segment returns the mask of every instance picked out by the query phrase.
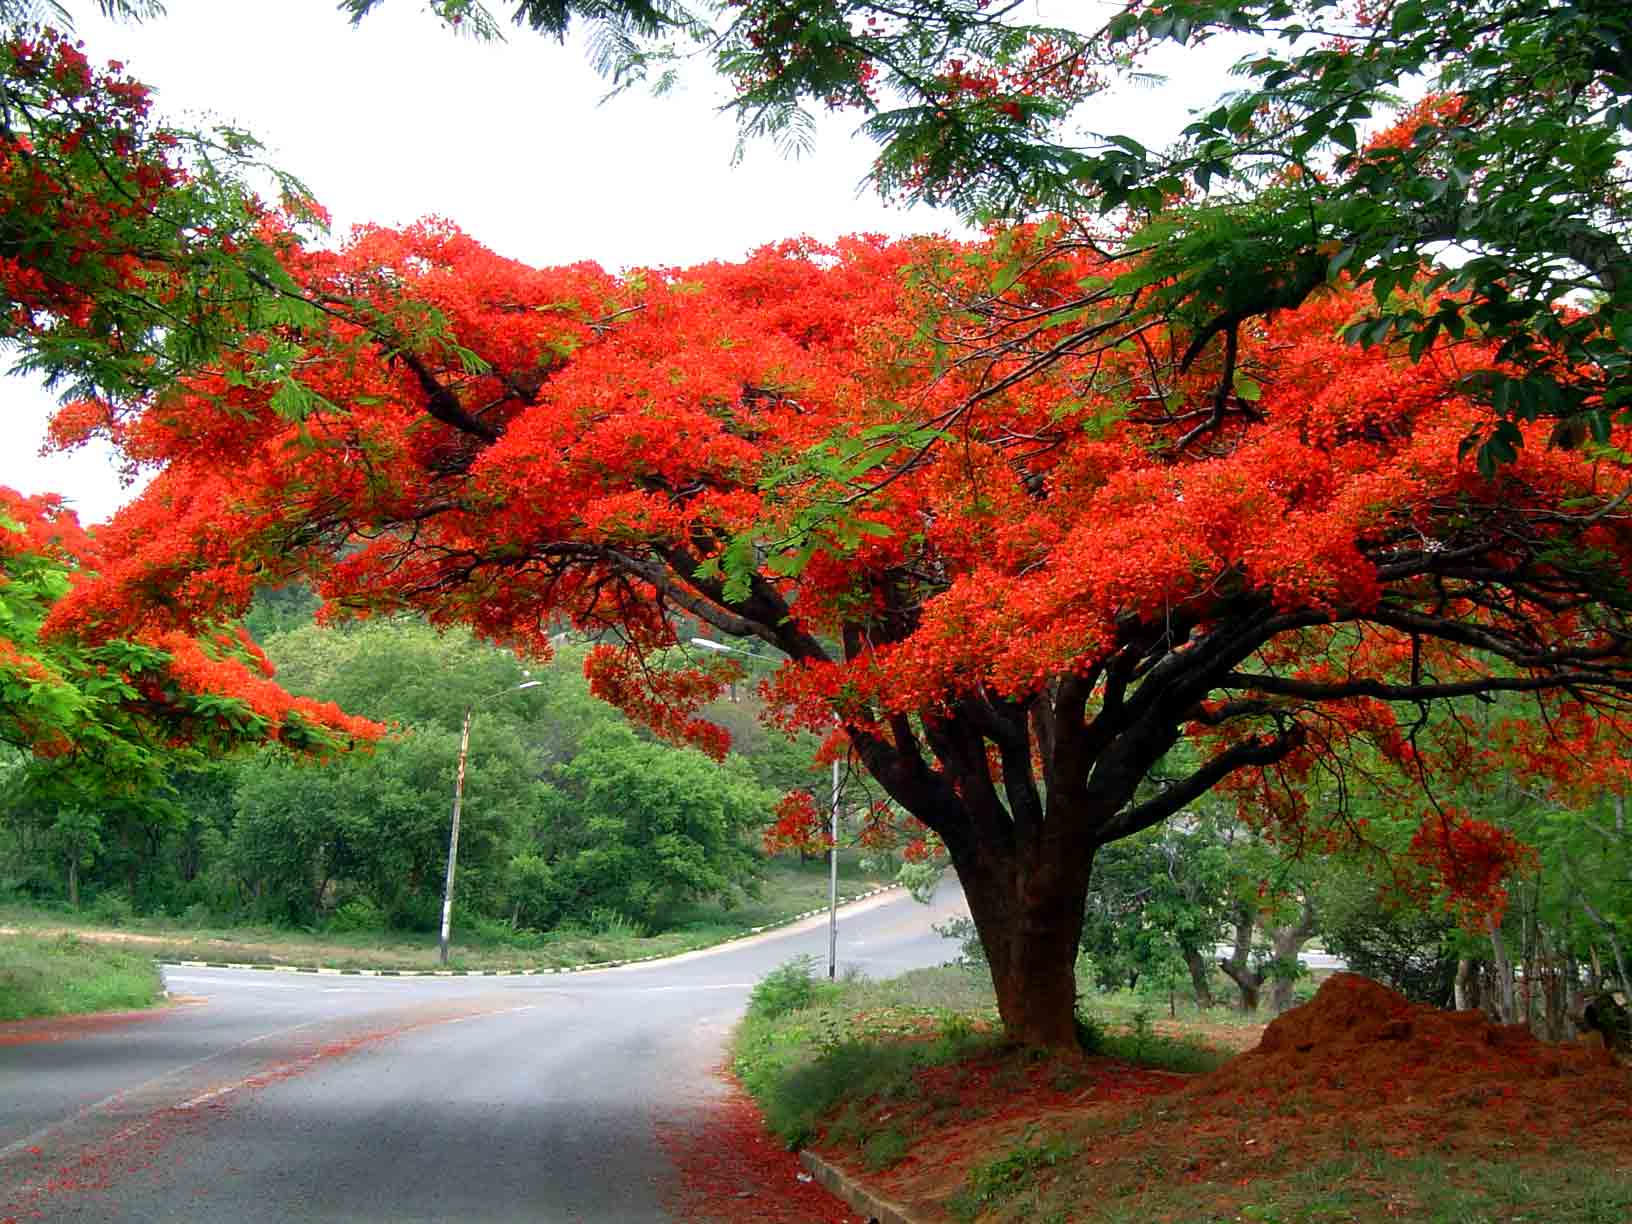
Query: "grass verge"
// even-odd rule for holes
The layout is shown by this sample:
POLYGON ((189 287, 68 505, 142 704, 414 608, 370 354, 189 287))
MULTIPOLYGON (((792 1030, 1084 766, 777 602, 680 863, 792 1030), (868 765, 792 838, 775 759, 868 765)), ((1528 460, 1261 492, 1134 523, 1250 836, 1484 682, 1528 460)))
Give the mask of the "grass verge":
MULTIPOLYGON (((546 932, 512 932, 501 924, 455 922, 450 968, 470 970, 546 969, 677 954, 711 946, 827 904, 828 870, 824 861, 773 860, 767 864, 760 896, 730 908, 714 904, 695 904, 676 911, 670 928, 650 935, 620 923, 595 929, 577 926, 546 932)), ((0 925, 36 935, 74 934, 89 942, 118 944, 162 960, 202 960, 265 964, 315 965, 339 969, 431 970, 439 968, 436 935, 383 931, 326 932, 261 925, 188 925, 179 920, 156 917, 130 918, 115 926, 81 918, 73 912, 12 903, 0 907, 0 925)), ((891 881, 841 859, 840 898, 851 898, 891 881)))
POLYGON ((772 974, 758 986, 732 1048, 734 1071, 762 1108, 771 1131, 792 1148, 815 1140, 860 1152, 870 1168, 886 1167, 908 1154, 914 1136, 951 1118, 970 1120, 999 1108, 1005 1089, 1045 1082, 1062 1095, 1078 1089, 1088 1065, 1113 1062, 1137 1067, 1194 1070, 1216 1066, 1228 1055, 1184 1039, 1140 1028, 1098 1026, 1095 1059, 1014 1049, 1003 1042, 990 983, 983 973, 950 966, 918 970, 884 982, 851 978, 836 984, 808 980, 808 966, 793 962, 772 974))
POLYGON ((960 969, 922 971, 891 982, 790 987, 790 968, 762 984, 735 1041, 735 1069, 784 1143, 809 1146, 924 1222, 1139 1224, 1323 1224, 1373 1222, 1618 1224, 1632 1218, 1632 1077, 1599 1050, 1541 1044, 1432 1012, 1378 1015, 1311 1047, 1279 1039, 1239 1058, 1229 1049, 1244 1028, 1112 1012, 1098 1017, 1098 1052, 1083 1056, 1008 1048, 998 1038, 989 987, 960 969), (1469 1030, 1465 1048, 1440 1044, 1447 1027, 1469 1030))
POLYGON ((0 938, 0 1022, 99 1011, 143 1008, 155 1004, 163 995, 162 983, 151 955, 65 936, 42 938, 23 935, 0 938))

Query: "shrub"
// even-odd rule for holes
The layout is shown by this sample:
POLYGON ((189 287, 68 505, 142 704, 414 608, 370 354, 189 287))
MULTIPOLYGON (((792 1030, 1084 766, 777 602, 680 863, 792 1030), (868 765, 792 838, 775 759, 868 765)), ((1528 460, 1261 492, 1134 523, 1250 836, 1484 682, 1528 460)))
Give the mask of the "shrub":
POLYGON ((814 978, 815 959, 806 955, 794 958, 772 970, 754 986, 749 998, 748 1013, 758 1019, 773 1020, 790 1013, 811 1007, 832 996, 831 989, 814 978))
POLYGON ((1102 1052, 1106 1043, 1106 1031, 1103 1023, 1097 1015, 1087 1009, 1081 996, 1079 995, 1074 1013, 1074 1023, 1078 1045, 1085 1054, 1094 1054, 1102 1052))
POLYGON ((95 922, 111 926, 121 926, 131 921, 135 915, 134 907, 129 897, 120 892, 107 892, 99 895, 90 908, 90 916, 95 922))
POLYGON ((344 933, 381 930, 385 922, 385 916, 371 899, 359 896, 346 901, 331 914, 325 925, 330 932, 344 933))
POLYGON ((908 1153, 910 1143, 905 1134, 896 1128, 890 1127, 873 1134, 863 1143, 862 1154, 863 1164, 870 1171, 877 1171, 887 1168, 903 1159, 908 1153))
POLYGON ((970 1172, 965 1186, 948 1204, 954 1218, 961 1221, 974 1221, 989 1207, 1011 1197, 1032 1183, 1038 1170, 1054 1166, 1076 1154, 1077 1146, 1063 1139, 1037 1136, 1035 1126, 1028 1128, 1019 1145, 1006 1155, 976 1167, 970 1172))

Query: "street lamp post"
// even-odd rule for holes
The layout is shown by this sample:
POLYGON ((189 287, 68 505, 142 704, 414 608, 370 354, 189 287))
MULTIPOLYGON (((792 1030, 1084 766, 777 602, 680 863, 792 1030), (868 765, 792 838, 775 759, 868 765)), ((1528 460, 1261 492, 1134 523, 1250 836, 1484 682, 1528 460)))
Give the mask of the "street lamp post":
MULTIPOLYGON (((836 756, 832 764, 830 811, 830 840, 829 863, 830 871, 828 976, 830 980, 836 979, 837 943, 838 858, 840 805, 840 764, 836 756)), ((690 640, 694 646, 718 652, 734 653, 751 658, 761 657, 749 652, 704 638, 695 637, 690 640)))
POLYGON ((439 963, 445 966, 448 962, 454 884, 470 729, 474 708, 498 697, 539 686, 543 682, 536 680, 529 680, 468 704, 464 715, 456 773, 439 942, 439 963))

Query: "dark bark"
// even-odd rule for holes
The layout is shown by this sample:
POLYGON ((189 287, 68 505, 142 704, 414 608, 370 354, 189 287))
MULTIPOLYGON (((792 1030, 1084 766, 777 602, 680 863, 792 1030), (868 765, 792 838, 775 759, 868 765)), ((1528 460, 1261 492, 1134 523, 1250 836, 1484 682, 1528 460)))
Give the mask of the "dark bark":
POLYGON ((1236 985, 1240 994, 1240 1007, 1244 1013, 1254 1013, 1258 1010, 1264 975, 1251 967, 1250 958, 1252 935, 1257 924, 1258 916, 1255 910, 1244 902, 1239 902, 1233 915, 1234 937, 1231 956, 1218 962, 1221 969, 1236 985))
POLYGON ((1197 1006, 1204 1011, 1213 1007, 1215 1003, 1211 990, 1208 965, 1198 949, 1184 948, 1182 953, 1188 969, 1197 1006))
MULTIPOLYGON (((1271 929, 1271 948, 1276 962, 1284 967, 1294 964, 1302 946, 1315 932, 1316 916, 1312 902, 1306 898, 1302 903, 1297 921, 1271 929)), ((1274 978, 1271 989, 1271 1005, 1277 1014, 1287 1010, 1294 1004, 1295 978, 1282 974, 1274 978)))
POLYGON ((958 865, 959 877, 987 955, 1006 1036, 1024 1045, 1064 1049, 1076 1045, 1075 1013, 1076 989, 1074 967, 1082 929, 1091 855, 1079 855, 1078 861, 1048 861, 1026 857, 1004 864, 987 855, 958 865))

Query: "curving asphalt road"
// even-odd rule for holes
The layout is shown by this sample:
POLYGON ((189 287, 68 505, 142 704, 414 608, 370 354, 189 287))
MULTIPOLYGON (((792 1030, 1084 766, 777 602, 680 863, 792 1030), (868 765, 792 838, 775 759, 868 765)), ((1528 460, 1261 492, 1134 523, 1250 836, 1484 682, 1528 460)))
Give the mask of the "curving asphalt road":
MULTIPOLYGON (((642 965, 570 975, 482 978, 358 978, 166 966, 168 988, 195 1001, 54 1041, 0 1045, 0 1222, 17 1221, 524 1221, 666 1221, 676 1173, 657 1136, 659 1128, 678 1126, 724 1088, 711 1073, 755 979, 796 954, 826 959, 826 916, 725 947, 642 965)), ((946 960, 953 948, 930 928, 963 908, 955 882, 947 881, 928 908, 896 892, 841 910, 839 964, 880 978, 946 960)), ((744 1220, 752 1220, 751 1195, 765 1189, 746 1186, 744 1220)))

